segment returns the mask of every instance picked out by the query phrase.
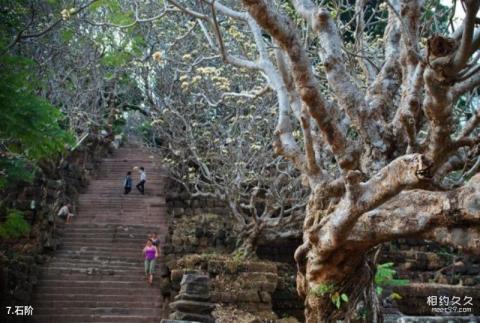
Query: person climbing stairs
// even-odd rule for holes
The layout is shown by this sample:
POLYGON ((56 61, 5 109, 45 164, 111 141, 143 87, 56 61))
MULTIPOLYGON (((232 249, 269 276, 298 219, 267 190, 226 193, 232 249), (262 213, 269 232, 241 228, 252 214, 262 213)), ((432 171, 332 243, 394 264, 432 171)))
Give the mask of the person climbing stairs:
MULTIPOLYGON (((63 243, 50 260, 41 269, 39 281, 34 291, 32 321, 40 323, 109 322, 159 322, 162 317, 162 303, 158 277, 154 278, 153 285, 149 286, 145 279, 142 251, 150 232, 157 232, 161 243, 167 230, 163 170, 156 157, 137 147, 125 147, 115 151, 113 155, 103 160, 96 178, 92 180, 86 192, 79 196, 78 213, 72 224, 66 225, 61 233, 63 243), (135 167, 144 166, 149 173, 148 186, 143 196, 137 190, 127 195, 123 194, 122 182, 126 172, 135 167)), ((162 261, 161 250, 163 246, 160 242, 160 256, 157 263, 162 261)))

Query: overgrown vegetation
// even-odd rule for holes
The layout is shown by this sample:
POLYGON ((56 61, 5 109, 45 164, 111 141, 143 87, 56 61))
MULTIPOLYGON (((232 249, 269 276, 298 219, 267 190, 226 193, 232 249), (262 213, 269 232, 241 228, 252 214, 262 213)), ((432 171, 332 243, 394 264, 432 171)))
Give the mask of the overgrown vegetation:
POLYGON ((341 307, 342 303, 346 303, 350 300, 347 294, 336 291, 336 287, 335 284, 326 282, 328 283, 323 283, 319 284, 315 287, 310 290, 311 294, 316 296, 317 297, 323 297, 327 295, 328 295, 331 301, 336 307, 338 309, 341 307))
POLYGON ((46 100, 36 94, 36 90, 42 85, 36 80, 32 72, 34 65, 32 61, 21 57, 4 55, 0 57, 0 68, 2 72, 0 76, 0 125, 0 184, 0 190, 19 181, 32 181, 36 168, 36 163, 44 158, 51 157, 62 152, 68 144, 72 143, 73 139, 71 135, 61 127, 62 115, 60 111, 46 100))
POLYGON ((409 284, 409 280, 395 278, 397 272, 394 268, 394 263, 390 262, 386 263, 377 265, 374 282, 376 286, 376 294, 381 295, 385 287, 404 286, 409 284))
POLYGON ((10 209, 7 211, 7 215, 6 220, 2 223, 0 223, 0 238, 4 239, 13 238, 20 238, 26 235, 30 230, 30 226, 25 220, 21 211, 10 209))

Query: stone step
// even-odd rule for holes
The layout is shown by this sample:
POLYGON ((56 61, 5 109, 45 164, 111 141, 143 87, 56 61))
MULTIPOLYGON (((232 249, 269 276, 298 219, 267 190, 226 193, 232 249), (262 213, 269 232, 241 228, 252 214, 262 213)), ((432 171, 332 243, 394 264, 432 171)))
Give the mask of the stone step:
POLYGON ((149 323, 156 322, 162 315, 154 315, 150 316, 140 315, 34 315, 33 320, 34 323, 50 323, 54 322, 59 323, 59 322, 80 323, 84 322, 87 323, 101 322, 136 323, 149 323))
POLYGON ((59 308, 64 307, 77 308, 92 307, 90 308, 99 307, 128 308, 161 308, 162 304, 161 300, 152 299, 148 299, 144 301, 136 302, 138 301, 110 301, 109 299, 101 300, 57 300, 41 299, 36 301, 36 306, 40 308, 59 308))
MULTIPOLYGON (((92 295, 91 293, 85 294, 78 294, 50 293, 44 293, 41 298, 34 298, 32 303, 48 301, 49 302, 89 302, 93 301, 98 302, 108 302, 135 303, 142 302, 146 300, 157 303, 161 301, 161 295, 152 295, 147 297, 144 295, 140 298, 136 295, 104 294, 92 295)), ((150 292, 155 289, 155 280, 153 286, 148 288, 150 292)))
MULTIPOLYGON (((80 242, 89 240, 90 239, 110 239, 110 241, 120 242, 122 241, 135 242, 141 240, 147 240, 150 233, 156 232, 158 237, 161 242, 165 241, 165 233, 159 234, 157 233, 165 231, 168 227, 166 223, 159 226, 152 226, 147 228, 142 232, 137 232, 133 233, 120 231, 116 233, 112 232, 98 231, 98 234, 94 233, 89 233, 85 231, 81 232, 80 231, 72 232, 58 232, 57 237, 64 239, 64 241, 80 242)), ((80 219, 78 223, 82 224, 80 219)), ((73 222, 74 226, 77 222, 73 222)), ((99 245, 100 248, 104 246, 99 245)))
POLYGON ((82 280, 69 280, 65 277, 64 279, 47 279, 42 280, 37 286, 40 287, 44 287, 53 284, 57 287, 101 287, 124 288, 141 288, 145 287, 145 281, 137 280, 126 280, 120 279, 114 280, 114 276, 110 279, 106 278, 100 281, 82 280))
POLYGON ((90 260, 103 261, 115 259, 120 259, 126 261, 138 261, 140 254, 138 250, 135 252, 123 253, 120 255, 116 255, 112 256, 112 255, 108 253, 104 253, 96 252, 73 255, 70 253, 58 253, 56 257, 57 258, 73 259, 90 260))
POLYGON ((64 265, 71 264, 81 266, 87 266, 89 265, 93 267, 98 266, 103 266, 103 267, 107 266, 111 267, 126 266, 135 266, 139 264, 143 265, 144 259, 139 253, 137 260, 128 260, 122 259, 123 257, 119 255, 110 259, 106 260, 99 259, 86 259, 70 257, 56 257, 50 261, 49 265, 53 266, 61 264, 66 264, 64 265))
MULTIPOLYGON (((44 286, 40 286, 36 289, 38 293, 43 294, 55 293, 64 294, 83 294, 104 295, 120 295, 126 291, 124 288, 120 287, 117 288, 113 287, 81 287, 49 286, 51 287, 44 286)), ((145 281, 144 287, 133 287, 128 289, 128 293, 139 295, 141 295, 152 289, 145 281)))
MULTIPOLYGON (((120 273, 112 270, 113 275, 96 275, 98 274, 89 275, 86 273, 82 273, 78 272, 68 273, 65 271, 56 272, 55 270, 52 270, 49 275, 42 275, 42 279, 45 279, 46 281, 54 279, 60 280, 69 280, 67 281, 80 280, 84 281, 86 280, 94 282, 109 280, 114 281, 114 280, 134 282, 132 281, 139 281, 143 283, 145 282, 145 276, 143 271, 129 272, 131 271, 120 273)), ((38 284, 42 284, 41 280, 38 284)))
MULTIPOLYGON (((76 234, 70 234, 63 237, 63 242, 77 242, 79 239, 83 241, 105 243, 121 243, 119 242, 128 243, 145 243, 148 238, 147 233, 139 234, 135 235, 131 234, 129 235, 121 234, 123 235, 112 235, 114 234, 102 235, 97 236, 94 234, 78 233, 76 234)), ((162 236, 158 236, 161 242, 165 237, 163 234, 162 236)))
MULTIPOLYGON (((66 225, 58 220, 57 231, 61 241, 60 247, 46 263, 40 266, 41 274, 37 285, 34 290, 34 322, 53 322, 57 323, 84 322, 159 322, 162 317, 162 307, 160 287, 157 273, 152 287, 145 282, 142 251, 150 232, 155 231, 159 234, 159 238, 162 243, 168 228, 165 195, 166 172, 160 163, 160 159, 140 148, 125 147, 115 151, 113 155, 103 160, 97 176, 91 180, 86 193, 79 196, 75 209, 75 217, 71 225, 66 225), (135 166, 144 166, 147 171, 146 195, 140 195, 134 187, 129 195, 123 194, 123 180, 126 172, 135 166)), ((138 174, 133 170, 133 180, 135 184, 138 179, 138 174)), ((157 259, 157 270, 160 270, 160 259, 157 259)))
POLYGON ((34 310, 36 315, 47 315, 45 314, 53 315, 51 314, 58 315, 110 315, 146 315, 148 316, 161 314, 161 310, 157 308, 152 306, 152 307, 109 307, 94 307, 90 308, 82 307, 35 307, 34 310))
POLYGON ((137 267, 142 272, 144 263, 142 259, 137 262, 108 262, 102 263, 100 262, 84 261, 80 259, 73 259, 69 262, 56 259, 46 267, 53 268, 69 268, 75 270, 83 269, 86 270, 131 270, 136 271, 137 267))
POLYGON ((112 256, 121 256, 122 254, 121 252, 124 248, 130 252, 138 249, 138 254, 140 255, 146 243, 147 238, 136 241, 132 241, 119 240, 113 241, 113 243, 111 239, 101 239, 78 241, 67 241, 62 244, 60 250, 68 250, 79 249, 83 247, 94 247, 102 244, 109 245, 111 249, 117 249, 111 251, 112 256))

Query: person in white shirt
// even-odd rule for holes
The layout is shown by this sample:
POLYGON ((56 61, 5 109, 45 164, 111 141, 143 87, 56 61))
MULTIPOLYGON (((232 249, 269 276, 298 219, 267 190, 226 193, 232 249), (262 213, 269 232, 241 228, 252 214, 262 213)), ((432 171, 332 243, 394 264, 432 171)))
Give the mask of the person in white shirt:
POLYGON ((140 172, 139 170, 140 176, 140 181, 136 186, 136 187, 143 196, 144 194, 145 189, 144 187, 146 180, 146 173, 144 167, 140 167, 140 172))
POLYGON ((71 224, 71 221, 74 215, 74 214, 70 212, 71 205, 69 204, 67 204, 60 208, 58 215, 59 216, 63 218, 66 218, 66 224, 71 224))

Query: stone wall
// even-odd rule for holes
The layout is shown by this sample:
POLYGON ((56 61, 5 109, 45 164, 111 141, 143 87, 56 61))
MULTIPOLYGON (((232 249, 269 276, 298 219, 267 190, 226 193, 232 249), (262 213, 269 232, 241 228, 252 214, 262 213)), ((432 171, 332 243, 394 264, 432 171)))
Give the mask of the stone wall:
POLYGON ((472 313, 456 313, 460 315, 476 314, 480 316, 480 256, 464 254, 451 247, 441 246, 433 242, 401 239, 384 245, 381 252, 380 263, 393 262, 399 279, 409 279, 409 285, 385 289, 384 297, 393 291, 399 294, 402 298, 395 301, 392 305, 402 313, 409 315, 443 315, 432 311, 432 306, 427 303, 428 297, 458 297, 462 298, 466 296, 473 298, 472 313))
MULTIPOLYGON (((193 270, 202 272, 210 276, 210 301, 217 304, 215 317, 218 322, 263 322, 263 320, 276 320, 280 317, 293 316, 303 320, 303 303, 299 300, 295 290, 295 276, 291 274, 295 267, 293 261, 293 253, 299 241, 283 241, 275 246, 263 245, 258 248, 259 261, 246 261, 234 252, 239 231, 228 207, 224 202, 208 198, 192 198, 172 181, 166 191, 169 192, 166 198, 169 218, 169 233, 166 238, 163 250, 164 264, 161 271, 162 277, 162 292, 173 301, 180 289, 180 282, 184 274, 193 270), (277 263, 283 261, 288 263, 277 263)), ((294 317, 289 322, 297 322, 294 317)))
MULTIPOLYGON (((0 319, 6 314, 5 306, 19 306, 30 305, 31 292, 36 283, 39 272, 38 266, 46 261, 49 251, 55 250, 60 243, 62 222, 56 215, 62 204, 68 202, 72 204, 74 214, 78 195, 86 189, 89 177, 93 176, 98 165, 103 157, 111 151, 111 140, 103 137, 88 138, 88 140, 66 157, 53 161, 45 161, 40 165, 41 171, 31 184, 24 184, 9 188, 4 194, 0 208, 0 221, 3 221, 7 208, 14 208, 23 212, 26 220, 33 225, 28 237, 0 241, 0 301, 2 308, 0 319), (35 209, 31 208, 32 199, 35 203, 35 209)), ((17 322, 23 322, 24 316, 9 316, 0 321, 17 322)))
POLYGON ((193 254, 185 256, 170 264, 170 278, 172 285, 172 289, 176 294, 180 289, 180 283, 184 274, 193 271, 200 271, 208 275, 210 279, 210 302, 234 307, 247 312, 254 313, 259 317, 266 319, 275 319, 276 317, 272 310, 272 294, 276 289, 278 282, 277 264, 271 262, 246 260, 235 256, 215 254, 193 254))

